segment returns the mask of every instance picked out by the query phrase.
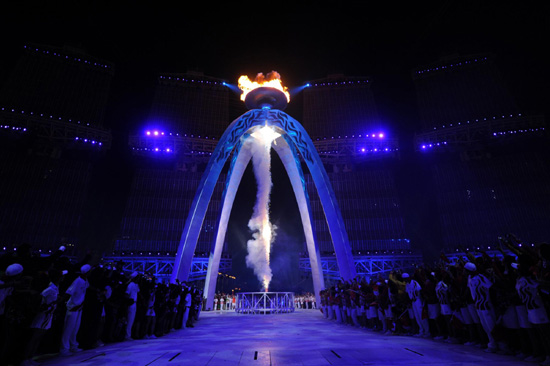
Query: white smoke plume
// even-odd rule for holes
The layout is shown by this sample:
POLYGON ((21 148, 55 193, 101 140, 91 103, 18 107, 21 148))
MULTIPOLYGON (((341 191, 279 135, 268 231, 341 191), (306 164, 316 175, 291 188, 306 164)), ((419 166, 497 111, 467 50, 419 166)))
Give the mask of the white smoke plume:
POLYGON ((270 257, 271 245, 275 237, 275 233, 276 227, 271 224, 269 215, 270 195, 272 186, 271 171, 271 143, 278 135, 271 129, 267 127, 263 127, 252 134, 252 137, 247 139, 245 147, 250 149, 252 153, 252 159, 253 169, 257 183, 258 188, 256 198, 256 203, 254 207, 252 216, 248 224, 249 228, 252 232, 253 239, 248 240, 247 244, 248 254, 246 258, 247 267, 252 268, 254 272, 262 284, 265 291, 267 291, 272 277, 272 271, 270 265, 270 257))

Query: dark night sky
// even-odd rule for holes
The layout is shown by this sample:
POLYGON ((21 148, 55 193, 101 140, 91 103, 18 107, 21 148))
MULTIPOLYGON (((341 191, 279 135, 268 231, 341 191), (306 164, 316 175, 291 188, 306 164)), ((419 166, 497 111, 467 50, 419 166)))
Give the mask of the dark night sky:
MULTIPOLYGON (((523 113, 546 113, 548 96, 547 59, 549 12, 539 2, 462 0, 436 2, 354 1, 302 1, 254 4, 206 1, 197 4, 154 1, 143 3, 124 1, 37 2, 21 1, 9 7, 3 4, 0 14, 0 33, 2 37, 2 56, 0 60, 0 84, 16 61, 14 57, 26 42, 61 46, 65 44, 80 46, 92 55, 115 63, 115 72, 105 125, 113 130, 113 156, 126 149, 126 133, 131 127, 144 121, 150 104, 156 72, 184 72, 189 68, 202 70, 205 74, 235 83, 239 75, 277 70, 289 88, 337 72, 353 76, 370 76, 373 81, 373 90, 382 116, 393 124, 411 132, 415 129, 415 103, 410 73, 413 68, 436 61, 439 57, 453 53, 468 54, 487 52, 495 52, 503 75, 516 95, 523 113)), ((127 171, 118 168, 113 183, 98 182, 97 189, 111 192, 128 187, 127 171)), ((111 159, 113 165, 105 167, 104 173, 112 174, 120 160, 111 159)), ((106 207, 96 207, 97 215, 107 220, 102 212, 106 207)), ((107 240, 94 235, 93 240, 107 240)), ((112 211, 113 218, 121 213, 112 211)))
POLYGON ((465 0, 434 2, 434 6, 421 2, 330 1, 326 2, 301 1, 260 6, 237 2, 195 2, 201 4, 152 2, 141 5, 130 1, 40 2, 20 1, 10 9, 3 6, 0 25, 3 38, 0 77, 5 77, 13 62, 11 56, 26 42, 60 45, 67 43, 80 46, 93 55, 115 63, 116 71, 111 100, 112 111, 106 122, 115 129, 121 125, 135 124, 146 111, 156 72, 185 71, 189 68, 202 70, 205 74, 235 82, 239 75, 278 70, 287 86, 303 85, 304 81, 324 77, 329 73, 340 72, 350 75, 371 76, 381 110, 390 112, 401 108, 401 98, 410 98, 410 72, 412 68, 433 62, 440 56, 455 53, 468 54, 482 52, 496 52, 504 75, 516 92, 525 113, 541 107, 547 95, 545 54, 548 37, 548 11, 534 2, 465 0), (122 108, 127 113, 131 105, 137 114, 130 113, 121 121, 118 113, 122 108))
POLYGON ((241 2, 202 2, 202 4, 150 2, 143 6, 129 1, 113 2, 18 2, 14 9, 2 9, 3 63, 9 62, 9 52, 27 42, 61 45, 65 43, 80 45, 91 54, 116 63, 117 77, 125 81, 116 93, 124 93, 124 89, 137 91, 133 86, 147 86, 155 71, 184 71, 188 68, 199 68, 209 75, 235 82, 239 75, 278 70, 289 86, 302 84, 306 80, 323 77, 332 72, 343 72, 349 75, 371 75, 379 78, 400 76, 409 81, 411 68, 435 61, 439 56, 455 52, 463 53, 494 52, 502 59, 505 67, 527 86, 541 81, 536 72, 543 72, 543 57, 548 37, 548 12, 531 2, 491 1, 442 1, 432 6, 419 1, 405 3, 360 1, 294 2, 290 5, 281 2, 267 6, 245 5, 241 2))
POLYGON ((262 6, 240 2, 183 2, 179 3, 147 2, 145 6, 130 1, 40 2, 20 1, 8 8, 4 4, 0 17, 0 31, 3 37, 0 65, 0 85, 8 73, 24 43, 31 42, 61 46, 65 44, 80 46, 92 55, 115 63, 115 72, 105 125, 113 129, 115 149, 117 133, 124 137, 129 128, 143 123, 147 116, 157 72, 184 72, 189 69, 202 70, 205 74, 235 83, 241 74, 253 76, 259 72, 279 71, 286 85, 290 87, 337 72, 353 76, 369 76, 381 116, 391 124, 410 133, 416 129, 415 97, 410 75, 412 69, 434 62, 441 56, 457 53, 466 54, 493 52, 504 77, 509 83, 524 114, 545 112, 548 94, 546 50, 549 32, 549 11, 535 2, 466 0, 436 2, 432 5, 425 2, 349 1, 345 2, 331 1, 327 2, 299 1, 288 4, 284 2, 262 6))

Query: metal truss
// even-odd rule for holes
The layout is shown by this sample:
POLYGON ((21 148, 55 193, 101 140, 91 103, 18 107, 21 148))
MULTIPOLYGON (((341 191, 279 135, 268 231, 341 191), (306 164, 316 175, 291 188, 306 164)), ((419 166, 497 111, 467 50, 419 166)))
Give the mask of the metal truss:
MULTIPOLYGON (((398 139, 394 138, 366 137, 367 136, 355 137, 336 138, 314 141, 313 144, 317 150, 322 161, 326 163, 344 163, 352 161, 394 156, 398 153, 399 148, 398 139)), ((187 159, 194 162, 207 162, 214 151, 218 142, 214 139, 210 139, 177 135, 172 134, 152 137, 141 134, 129 136, 129 145, 136 155, 166 154, 168 153, 179 158, 187 159)))
POLYGON ((142 134, 129 135, 129 145, 133 150, 136 155, 150 155, 155 153, 164 154, 170 154, 179 158, 188 159, 194 162, 208 162, 217 145, 218 141, 212 139, 184 136, 171 134, 158 136, 146 136, 142 134))
POLYGON ((89 126, 83 123, 71 122, 63 121, 36 116, 29 114, 4 113, 0 114, 3 124, 12 126, 16 128, 26 129, 26 133, 29 133, 36 137, 50 141, 63 143, 84 148, 109 149, 112 141, 112 135, 110 131, 97 127, 89 126))
MULTIPOLYGON (((365 256, 354 256, 354 263, 357 274, 363 276, 372 276, 380 274, 386 274, 393 270, 398 269, 403 270, 409 269, 422 262, 422 256, 415 254, 397 254, 393 255, 365 256)), ((340 279, 340 275, 337 263, 335 257, 321 257, 321 263, 324 277, 328 279, 335 280, 340 279)), ((308 258, 301 258, 299 264, 300 270, 307 273, 311 271, 308 258)))
POLYGON ((294 304, 294 292, 242 292, 237 294, 236 305, 235 312, 246 314, 266 314, 287 313, 294 312, 295 309, 294 304))
MULTIPOLYGON (((474 257, 478 257, 482 255, 482 253, 476 252, 465 252, 459 251, 461 252, 450 252, 444 254, 446 258, 449 262, 449 264, 454 265, 460 262, 466 263, 466 262, 470 261, 469 256, 473 255, 474 257)), ((497 250, 487 250, 483 252, 489 256, 489 257, 494 258, 503 259, 504 255, 501 251, 497 250)), ((515 257, 516 255, 511 252, 505 251, 506 255, 509 255, 515 257)))
POLYGON ((458 147, 480 143, 495 142, 504 140, 510 138, 516 138, 520 134, 544 134, 545 128, 545 121, 543 116, 525 116, 507 117, 503 116, 501 117, 485 118, 481 119, 452 124, 435 129, 432 131, 421 133, 415 135, 415 146, 416 150, 424 150, 428 147, 446 150, 458 147))
POLYGON ((317 150, 319 155, 323 162, 328 163, 342 163, 351 162, 357 160, 364 160, 392 156, 396 156, 399 151, 399 144, 397 138, 392 138, 367 135, 355 136, 350 137, 325 139, 313 141, 313 144, 317 150))
MULTIPOLYGON (((103 261, 110 262, 123 262, 123 271, 130 272, 150 272, 157 278, 168 281, 174 268, 175 257, 139 257, 117 256, 112 256, 110 257, 105 257, 103 261)), ((188 280, 191 281, 201 280, 205 279, 208 267, 209 258, 199 257, 195 257, 193 260, 190 275, 188 280)), ((228 258, 222 258, 220 261, 220 266, 219 271, 223 273, 231 270, 232 266, 232 261, 228 258)))

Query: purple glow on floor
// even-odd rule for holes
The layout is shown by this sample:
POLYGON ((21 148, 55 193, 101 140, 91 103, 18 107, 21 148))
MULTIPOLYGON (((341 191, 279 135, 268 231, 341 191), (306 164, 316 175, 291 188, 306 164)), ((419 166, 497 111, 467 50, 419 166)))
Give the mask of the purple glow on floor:
POLYGON ((261 315, 241 315, 231 311, 203 312, 195 327, 172 332, 162 338, 150 340, 139 340, 111 344, 63 358, 59 357, 44 361, 42 365, 113 365, 117 364, 134 365, 191 365, 195 366, 242 365, 299 365, 322 366, 371 365, 416 366, 439 365, 470 366, 476 365, 493 366, 504 366, 527 365, 516 357, 487 353, 478 348, 457 344, 448 344, 428 339, 403 336, 387 336, 368 330, 337 324, 324 318, 319 310, 298 310, 289 314, 261 315))

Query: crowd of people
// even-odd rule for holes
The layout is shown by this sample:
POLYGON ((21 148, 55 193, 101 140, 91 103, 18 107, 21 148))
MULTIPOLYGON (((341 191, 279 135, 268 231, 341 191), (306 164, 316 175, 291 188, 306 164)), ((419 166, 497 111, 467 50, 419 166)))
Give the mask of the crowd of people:
POLYGON ((371 280, 359 279, 351 281, 342 281, 320 293, 322 311, 325 317, 338 323, 365 328, 391 335, 407 335, 434 339, 441 342, 456 343, 482 348, 487 352, 509 355, 531 362, 537 362, 543 365, 550 365, 550 321, 548 316, 550 303, 550 245, 545 243, 532 247, 522 246, 512 235, 501 239, 500 255, 489 255, 485 252, 469 253, 463 258, 453 263, 442 254, 440 262, 432 266, 422 265, 410 271, 393 270, 386 278, 380 276, 371 280))
POLYGON ((0 365, 36 365, 36 356, 56 354, 70 356, 85 349, 100 347, 107 343, 156 338, 178 329, 194 327, 194 323, 199 317, 203 300, 202 291, 186 283, 162 284, 151 273, 123 272, 123 263, 93 263, 90 255, 77 264, 64 255, 65 248, 61 247, 55 253, 45 257, 33 253, 29 245, 21 245, 16 251, 4 254, 0 258, 0 365))
POLYGON ((313 293, 305 292, 307 293, 296 295, 294 297, 294 307, 297 309, 316 309, 317 307, 316 301, 315 297, 313 293))
MULTIPOLYGON (((482 348, 487 352, 504 354, 550 366, 550 244, 542 243, 535 247, 523 246, 512 235, 501 239, 501 255, 490 255, 484 252, 470 253, 453 263, 442 254, 440 261, 431 266, 421 264, 411 271, 393 270, 385 279, 382 275, 368 280, 359 277, 351 281, 341 281, 320 293, 320 305, 311 293, 296 295, 293 301, 296 309, 320 309, 326 318, 341 324, 364 328, 390 335, 407 335, 482 348)), ((64 254, 64 246, 49 256, 35 255, 27 244, 14 251, 0 256, 0 365, 36 365, 36 356, 43 354, 70 356, 85 349, 100 347, 107 343, 156 338, 178 329, 195 327, 203 304, 202 291, 187 283, 160 283, 151 273, 125 272, 122 263, 94 263, 89 255, 77 264, 64 254)), ((214 310, 235 310, 235 295, 218 293, 214 300, 214 310)))
POLYGON ((236 306, 236 294, 217 293, 214 298, 213 303, 213 310, 225 311, 230 310, 235 310, 236 306))

